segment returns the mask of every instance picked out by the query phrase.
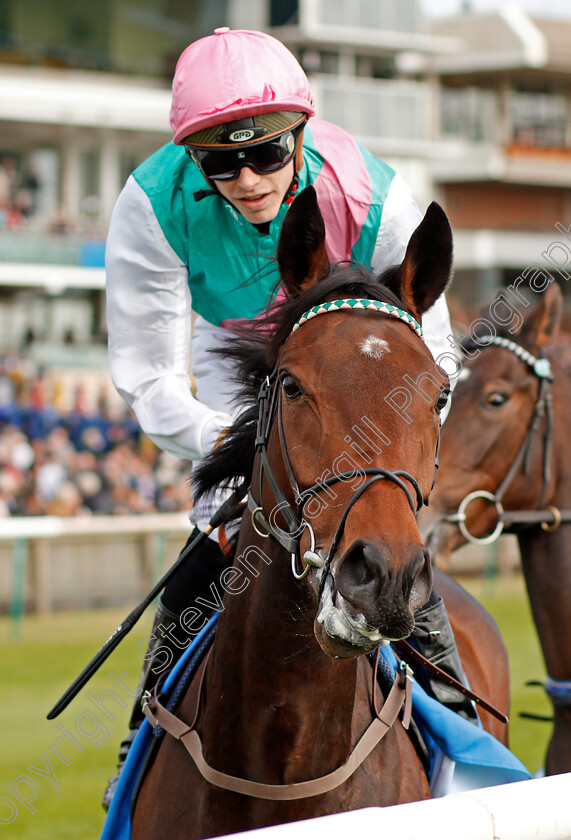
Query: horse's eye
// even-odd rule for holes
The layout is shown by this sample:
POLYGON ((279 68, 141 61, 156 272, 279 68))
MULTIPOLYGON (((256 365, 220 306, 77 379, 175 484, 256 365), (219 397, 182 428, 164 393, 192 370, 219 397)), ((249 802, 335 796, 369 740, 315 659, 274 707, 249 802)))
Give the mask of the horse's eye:
POLYGON ((485 405, 489 406, 493 408, 498 408, 504 405, 508 401, 509 397, 507 394, 500 392, 495 391, 488 394, 484 399, 485 405))
POLYGON ((448 403, 450 395, 450 390, 446 387, 440 394, 436 403, 436 409, 438 413, 442 412, 448 403))
POLYGON ((304 392, 300 385, 288 374, 284 373, 281 377, 280 380, 283 391, 287 399, 293 400, 302 396, 304 392))

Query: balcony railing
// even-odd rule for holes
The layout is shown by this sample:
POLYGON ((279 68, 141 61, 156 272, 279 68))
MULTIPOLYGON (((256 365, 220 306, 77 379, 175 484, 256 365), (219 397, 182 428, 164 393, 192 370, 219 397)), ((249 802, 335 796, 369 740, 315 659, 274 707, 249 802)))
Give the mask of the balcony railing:
POLYGON ((356 28, 367 30, 391 31, 413 33, 420 31, 421 18, 416 0, 365 0, 318 0, 316 11, 318 25, 324 26, 336 26, 356 28))
POLYGON ((441 92, 441 127, 443 135, 474 142, 486 143, 499 142, 499 123, 498 118, 499 106, 498 97, 495 91, 477 88, 448 89, 444 88, 441 92))
POLYGON ((336 123, 358 138, 399 139, 415 141, 428 139, 428 118, 431 94, 429 86, 423 83, 403 81, 390 81, 320 75, 311 79, 312 87, 320 118, 336 123))
POLYGON ((563 151, 571 149, 571 134, 569 123, 567 102, 564 96, 554 94, 511 91, 501 94, 494 90, 474 88, 443 88, 440 95, 440 106, 441 129, 443 136, 456 138, 475 143, 495 144, 507 148, 525 148, 536 151, 557 150, 563 151))

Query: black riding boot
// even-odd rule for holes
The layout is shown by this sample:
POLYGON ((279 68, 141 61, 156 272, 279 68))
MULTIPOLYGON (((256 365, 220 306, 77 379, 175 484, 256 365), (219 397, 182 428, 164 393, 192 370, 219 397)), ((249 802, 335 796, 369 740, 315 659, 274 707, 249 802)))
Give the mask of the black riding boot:
MULTIPOLYGON (((454 636, 442 598, 433 596, 430 603, 415 614, 415 632, 409 641, 432 663, 466 686, 466 680, 461 663, 454 636)), ((473 702, 458 691, 439 680, 437 675, 433 675, 425 671, 422 677, 418 675, 419 681, 430 694, 453 711, 472 721, 478 720, 473 702)), ((413 669, 416 677, 420 668, 416 665, 413 669)))
MULTIPOLYGON (((120 747, 116 774, 110 778, 102 799, 103 809, 108 810, 130 747, 144 718, 140 699, 145 691, 153 691, 159 680, 173 668, 192 639, 181 625, 179 619, 184 609, 195 604, 197 597, 215 605, 221 598, 223 593, 218 586, 218 598, 214 592, 223 570, 231 563, 213 539, 205 539, 187 559, 167 585, 159 601, 151 633, 151 638, 145 657, 134 706, 129 723, 130 730, 120 747)), ((199 602, 198 608, 206 620, 216 611, 199 602)), ((196 528, 187 541, 187 546, 199 532, 196 528)))

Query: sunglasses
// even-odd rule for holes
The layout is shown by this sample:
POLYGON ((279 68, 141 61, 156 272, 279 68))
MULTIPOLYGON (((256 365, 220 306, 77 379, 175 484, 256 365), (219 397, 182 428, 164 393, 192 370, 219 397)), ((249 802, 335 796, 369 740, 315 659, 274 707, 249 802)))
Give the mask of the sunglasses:
POLYGON ((298 128, 288 131, 276 138, 250 147, 243 147, 233 150, 207 150, 186 146, 187 152, 208 179, 226 181, 237 179, 242 168, 246 166, 252 169, 257 173, 263 175, 277 171, 286 166, 294 156, 296 148, 297 138, 304 126, 303 122, 298 128))

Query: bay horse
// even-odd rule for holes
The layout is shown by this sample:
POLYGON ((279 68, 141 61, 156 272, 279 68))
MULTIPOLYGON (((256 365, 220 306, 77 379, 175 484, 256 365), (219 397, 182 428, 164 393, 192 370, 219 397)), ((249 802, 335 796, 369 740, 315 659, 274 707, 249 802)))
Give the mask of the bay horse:
POLYGON ((569 466, 571 455, 571 379, 558 361, 556 341, 562 313, 562 294, 557 284, 552 282, 537 303, 510 324, 465 347, 468 357, 464 360, 448 418, 443 428, 438 478, 429 509, 423 512, 422 530, 440 568, 448 568, 450 553, 466 542, 489 542, 497 538, 503 530, 516 533, 526 585, 548 675, 545 687, 554 705, 554 726, 547 752, 545 768, 547 775, 571 771, 571 473, 569 466))
MULTIPOLYGON (((224 577, 226 590, 214 641, 200 687, 196 678, 177 709, 177 718, 190 722, 200 708, 193 734, 214 779, 233 777, 241 784, 230 790, 203 777, 179 740, 166 735, 140 788, 133 815, 132 840, 203 838, 373 805, 389 805, 431 796, 425 768, 399 717, 349 777, 328 790, 304 787, 342 768, 371 721, 372 669, 365 656, 386 640, 404 639, 413 629, 415 612, 427 601, 433 585, 431 557, 419 534, 416 510, 428 498, 434 479, 440 412, 447 401, 449 381, 419 336, 421 316, 444 291, 450 277, 452 246, 450 226, 439 205, 432 205, 410 240, 403 263, 376 280, 367 270, 352 263, 330 267, 325 248, 325 229, 312 186, 296 197, 284 220, 277 257, 286 299, 269 317, 269 329, 238 347, 245 411, 202 469, 202 490, 248 478, 250 489, 248 509, 243 515, 233 565, 224 577), (418 396, 408 408, 413 421, 408 425, 383 397, 402 384, 405 373, 417 379, 430 370, 433 387, 428 401, 418 396), (300 799, 279 798, 285 785, 307 791, 300 799), (269 786, 278 799, 265 797, 262 786, 269 786)), ((445 576, 438 575, 437 586, 447 603, 470 684, 506 713, 509 704, 506 653, 495 623, 479 604, 445 576)), ((505 742, 505 726, 482 714, 483 721, 505 742)))

